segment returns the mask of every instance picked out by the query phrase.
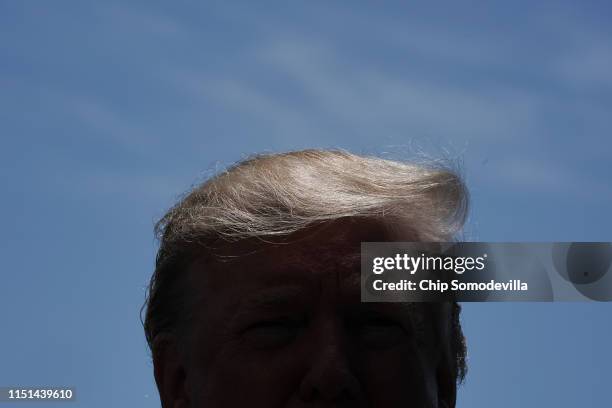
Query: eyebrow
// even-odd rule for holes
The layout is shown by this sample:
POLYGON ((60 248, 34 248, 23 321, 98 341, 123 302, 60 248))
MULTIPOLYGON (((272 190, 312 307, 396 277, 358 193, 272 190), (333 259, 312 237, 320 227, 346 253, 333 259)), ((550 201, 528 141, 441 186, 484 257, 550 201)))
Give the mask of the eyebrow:
POLYGON ((267 290, 255 294, 240 302, 239 307, 240 310, 251 312, 252 311, 267 310, 276 309, 280 307, 285 307, 303 302, 306 297, 305 289, 295 286, 286 286, 284 287, 267 289, 267 290))
POLYGON ((407 314, 411 313, 415 310, 413 306, 408 303, 390 302, 360 302, 357 306, 359 310, 366 311, 378 311, 382 312, 403 313, 407 314))

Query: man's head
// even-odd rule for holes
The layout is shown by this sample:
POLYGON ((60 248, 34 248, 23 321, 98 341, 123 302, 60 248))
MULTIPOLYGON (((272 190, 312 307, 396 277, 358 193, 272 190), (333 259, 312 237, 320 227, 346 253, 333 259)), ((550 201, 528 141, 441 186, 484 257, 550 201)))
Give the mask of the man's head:
POLYGON ((152 352, 156 379, 163 407, 254 406, 260 407, 359 406, 393 407, 400 406, 439 407, 454 406, 456 385, 465 375, 465 345, 459 322, 459 305, 451 304, 360 303, 360 243, 366 241, 451 241, 463 225, 467 208, 467 193, 458 175, 447 169, 359 156, 340 151, 307 150, 274 155, 261 155, 241 162, 195 188, 162 218, 156 227, 161 243, 146 305, 145 333, 152 352))

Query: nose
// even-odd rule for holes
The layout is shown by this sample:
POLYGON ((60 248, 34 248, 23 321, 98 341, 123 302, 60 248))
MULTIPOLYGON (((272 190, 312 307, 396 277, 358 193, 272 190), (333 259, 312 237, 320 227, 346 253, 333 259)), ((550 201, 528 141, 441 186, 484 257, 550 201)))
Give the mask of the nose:
POLYGON ((358 406, 363 397, 360 384, 351 367, 346 338, 340 330, 328 326, 327 330, 320 330, 319 335, 312 353, 311 363, 300 385, 300 397, 304 402, 317 404, 324 403, 330 403, 341 406, 358 406))

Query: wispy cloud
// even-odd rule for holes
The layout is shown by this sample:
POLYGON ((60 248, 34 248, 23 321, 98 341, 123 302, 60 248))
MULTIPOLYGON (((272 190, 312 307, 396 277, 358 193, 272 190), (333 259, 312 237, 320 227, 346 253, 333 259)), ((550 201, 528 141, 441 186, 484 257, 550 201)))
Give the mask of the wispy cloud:
POLYGON ((173 36, 187 34, 189 31, 188 26, 182 21, 161 12, 155 12, 152 8, 146 7, 140 7, 132 3, 128 4, 114 3, 110 2, 97 4, 96 11, 102 22, 113 27, 113 31, 120 31, 133 33, 138 32, 166 36, 173 36))
POLYGON ((612 186, 605 180, 575 171, 571 171, 565 166, 545 158, 523 157, 516 156, 512 157, 508 156, 499 162, 491 164, 488 172, 483 175, 482 179, 488 183, 512 190, 518 190, 536 196, 559 197, 579 197, 583 200, 604 200, 608 202, 612 200, 612 186))
POLYGON ((365 60, 353 65, 343 62, 342 51, 319 44, 310 44, 304 41, 274 43, 260 50, 260 60, 265 66, 278 71, 293 79, 312 100, 312 105, 321 107, 327 115, 343 120, 359 128, 364 128, 374 132, 389 128, 395 133, 408 135, 414 131, 454 138, 503 138, 518 132, 525 132, 531 122, 530 100, 527 95, 503 90, 496 91, 471 89, 455 84, 438 84, 413 72, 404 72, 400 75, 386 72, 365 60))
POLYGON ((575 89, 582 90, 586 89, 599 93, 612 91, 612 38, 605 41, 589 41, 582 47, 577 47, 559 58, 557 65, 558 74, 562 80, 575 89))
POLYGON ((234 116, 239 117, 241 122, 257 126, 256 130, 246 133, 248 138, 264 133, 267 138, 277 139, 275 145, 282 144, 283 139, 290 139, 294 141, 302 139, 314 144, 323 142, 328 135, 328 131, 318 116, 291 100, 284 100, 277 95, 271 94, 264 89, 240 79, 225 77, 210 77, 191 74, 193 75, 182 75, 179 81, 182 89, 202 101, 218 105, 231 112, 235 112, 234 116))
POLYGON ((235 77, 234 72, 187 75, 183 72, 174 79, 193 92, 199 92, 209 100, 223 104, 228 109, 234 109, 242 113, 263 119, 263 126, 295 131, 301 128, 312 137, 340 132, 363 138, 385 135, 408 139, 412 136, 432 135, 464 140, 498 140, 533 132, 533 99, 526 93, 503 88, 490 90, 475 89, 455 84, 440 84, 411 72, 405 72, 401 75, 390 73, 370 64, 365 60, 358 63, 347 63, 341 50, 333 46, 301 38, 272 41, 245 52, 245 63, 277 76, 288 85, 291 92, 278 87, 267 87, 235 77))

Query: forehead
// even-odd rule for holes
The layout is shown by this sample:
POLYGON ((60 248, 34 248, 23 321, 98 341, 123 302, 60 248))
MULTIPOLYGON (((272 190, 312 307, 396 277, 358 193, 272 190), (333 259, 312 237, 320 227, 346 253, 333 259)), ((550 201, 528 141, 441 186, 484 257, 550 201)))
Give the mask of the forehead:
POLYGON ((200 281, 205 280, 216 289, 221 289, 218 285, 230 283, 234 285, 249 281, 254 281, 263 284, 268 284, 314 279, 334 273, 339 280, 351 280, 358 284, 359 277, 361 241, 407 241, 414 240, 414 235, 409 228, 399 228, 395 225, 371 219, 344 219, 308 228, 285 237, 273 239, 250 239, 232 243, 225 243, 214 249, 214 256, 203 257, 192 266, 192 273, 200 281))

